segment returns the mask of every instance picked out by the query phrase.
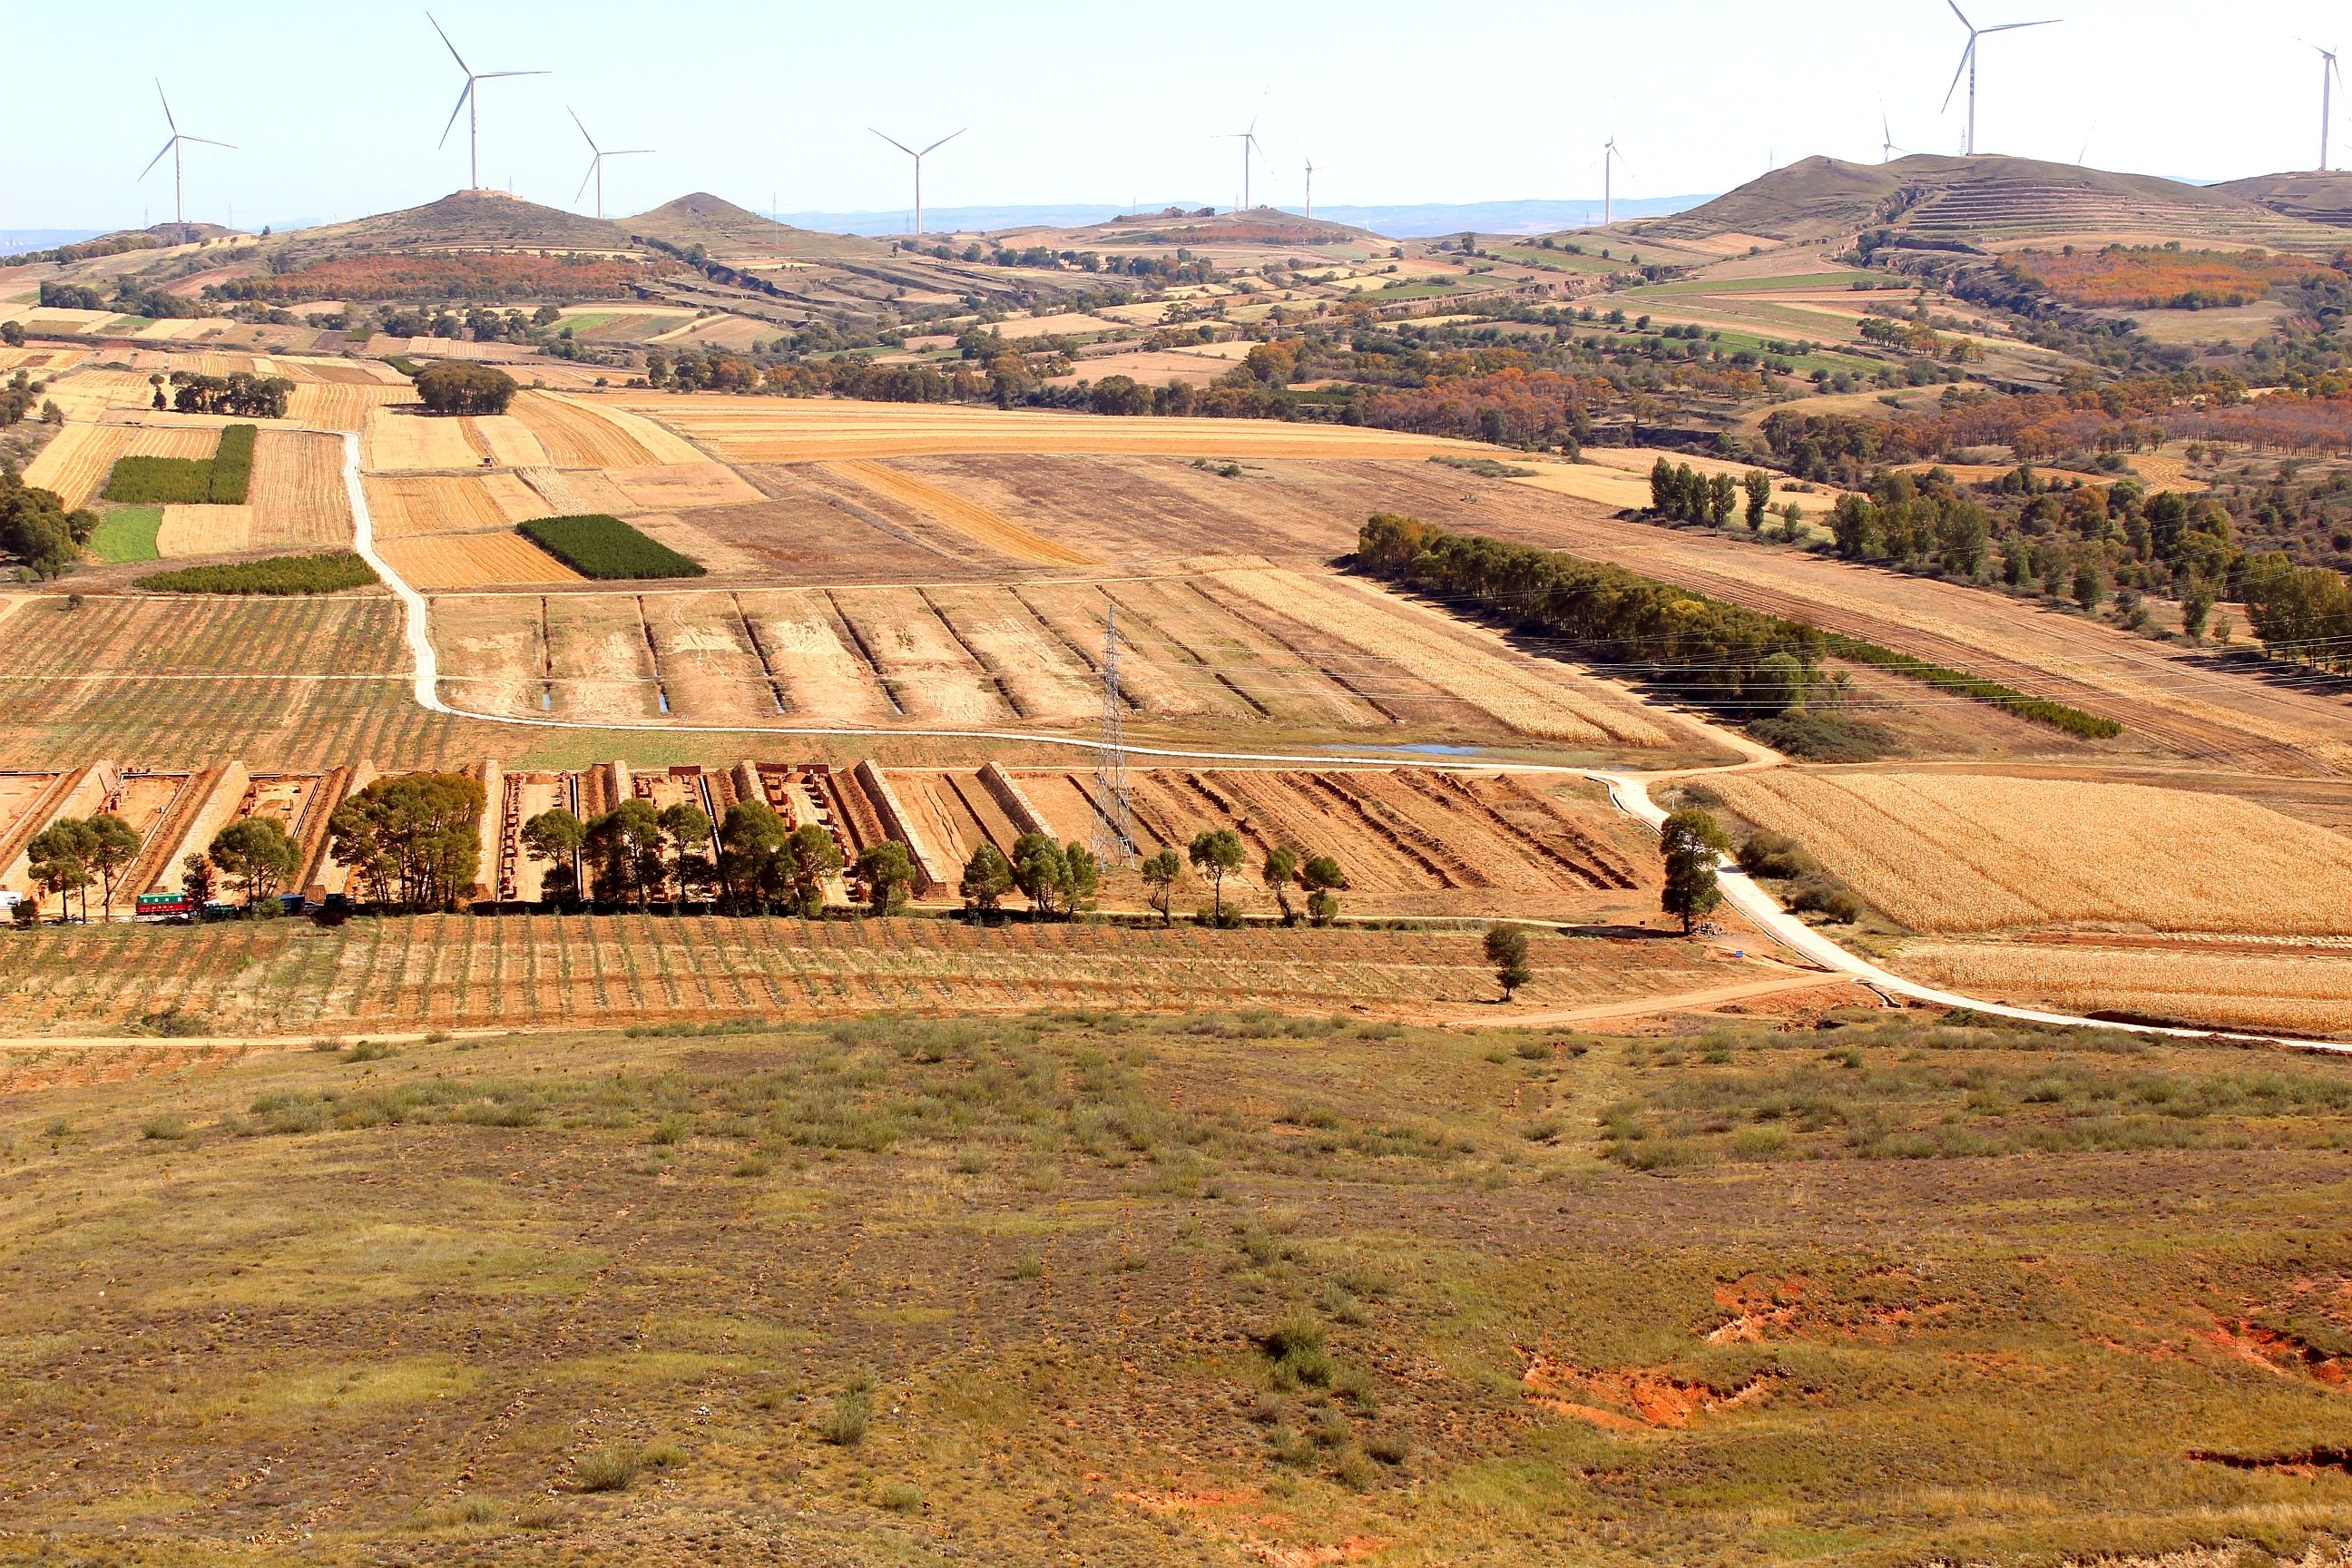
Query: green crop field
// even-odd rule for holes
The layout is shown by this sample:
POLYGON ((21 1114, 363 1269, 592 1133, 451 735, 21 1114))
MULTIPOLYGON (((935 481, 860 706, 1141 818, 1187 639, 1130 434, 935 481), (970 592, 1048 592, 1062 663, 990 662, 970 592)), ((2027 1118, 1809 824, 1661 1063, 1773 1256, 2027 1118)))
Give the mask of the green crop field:
POLYGON ((2352 1513, 2344 1445, 2352 1244, 2340 1222, 2352 1161, 2338 1066, 2220 1049, 1872 1020, 1786 1035, 1759 1020, 1675 1038, 1438 1030, 1257 1015, 1086 1015, 340 1042, 268 1056, 198 1039, 12 1054, 0 1125, 12 1288, 0 1300, 15 1465, 0 1484, 0 1558, 169 1562, 306 1563, 811 1562, 1781 1563, 2054 1563, 2237 1542, 2214 1563, 2297 1553, 2352 1513))
POLYGON ((623 521, 606 514, 585 514, 527 520, 520 525, 520 531, 534 542, 587 577, 610 580, 697 576, 704 574, 704 567, 655 541, 623 521))
POLYGON ((163 513, 159 506, 123 506, 108 509, 90 538, 89 549, 99 560, 111 563, 132 563, 158 559, 157 537, 163 513))

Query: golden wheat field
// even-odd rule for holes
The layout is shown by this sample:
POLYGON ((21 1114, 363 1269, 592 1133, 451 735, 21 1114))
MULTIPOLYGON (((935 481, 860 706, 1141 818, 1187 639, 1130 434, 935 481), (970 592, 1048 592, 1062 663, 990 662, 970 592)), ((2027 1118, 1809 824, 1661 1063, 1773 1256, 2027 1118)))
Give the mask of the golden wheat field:
POLYGON ((26 468, 23 478, 27 484, 54 491, 68 510, 87 505, 103 484, 115 461, 124 449, 130 432, 120 427, 69 423, 59 429, 26 468))
POLYGON ((298 384, 289 400, 289 417, 299 424, 321 430, 358 432, 367 429, 371 415, 377 409, 415 400, 415 394, 409 384, 394 385, 331 382, 306 382, 298 384))
POLYGON ((258 546, 307 548, 348 547, 354 532, 349 497, 341 477, 342 444, 332 437, 304 432, 267 430, 257 436, 250 495, 254 514, 253 542, 258 546))
POLYGON ((516 532, 429 534, 386 541, 381 548, 385 560, 404 581, 422 591, 502 584, 539 584, 583 581, 581 575, 516 532))
POLYGON ((461 419, 436 417, 380 405, 368 412, 363 438, 363 465, 369 471, 465 470, 481 467, 484 455, 469 440, 461 419))
POLYGON ((1920 942, 1907 944, 1896 965, 1908 977, 1990 1000, 2046 1006, 2080 1014, 2114 1013, 2207 1025, 2332 1036, 2352 1032, 2352 953, 2252 954, 2237 952, 2173 952, 1957 942, 1920 942))
POLYGON ((1081 566, 1094 564, 1092 558, 1045 537, 979 504, 877 461, 847 460, 832 466, 866 489, 923 512, 980 543, 1013 559, 1047 565, 1081 566))
POLYGON ((252 548, 255 533, 255 508, 250 504, 166 505, 156 537, 157 553, 168 558, 238 552, 252 548))
POLYGON ((365 476, 362 483, 381 538, 393 539, 439 532, 504 530, 523 520, 551 515, 541 497, 512 472, 493 472, 476 475, 365 476))
POLYGON ((1873 905, 1916 931, 1958 934, 2070 923, 2135 925, 2168 931, 2318 936, 2352 934, 2352 839, 2234 797, 2126 784, 1956 774, 1840 773, 1777 769, 1708 781, 1732 806, 1760 826, 1793 837, 1873 905))

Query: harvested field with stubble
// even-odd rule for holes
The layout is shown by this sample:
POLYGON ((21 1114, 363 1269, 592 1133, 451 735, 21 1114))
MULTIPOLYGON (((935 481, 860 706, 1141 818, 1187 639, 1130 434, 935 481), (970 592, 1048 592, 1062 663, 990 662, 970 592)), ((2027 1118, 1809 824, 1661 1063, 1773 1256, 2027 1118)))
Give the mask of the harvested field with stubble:
POLYGON ((371 473, 430 470, 455 471, 479 468, 485 455, 468 437, 463 419, 426 415, 410 406, 377 406, 368 411, 362 439, 362 466, 371 473))
POLYGON ((541 443, 553 466, 562 468, 631 468, 665 464, 707 463, 709 456, 670 431, 607 399, 593 399, 528 389, 515 395, 508 416, 520 421, 541 443))
POLYGON ((229 505, 165 505, 156 541, 158 553, 167 559, 240 552, 251 548, 255 541, 255 508, 250 503, 229 505))
POLYGON ((26 483, 55 492, 68 510, 87 506, 104 485, 116 459, 126 453, 131 431, 123 427, 69 423, 58 431, 26 468, 23 476, 26 483))
POLYGON ((583 582, 586 579, 516 531, 443 532, 389 539, 381 545, 381 553, 405 582, 423 592, 492 585, 522 585, 583 582))
POLYGON ((2337 945, 2323 952, 2209 951, 2184 944, 2175 950, 1981 942, 1924 941, 1906 943, 1895 965, 1908 977, 1975 996, 2086 1016, 2280 1032, 2323 1038, 2352 1036, 2352 948, 2337 945))
POLYGON ((459 475, 366 476, 362 481, 379 539, 391 540, 426 534, 473 531, 506 531, 526 519, 553 515, 542 498, 514 473, 499 472, 459 475))
MULTIPOLYGON (((383 1047, 254 1055, 224 1041, 151 1041, 105 1057, 62 1040, 8 1053, 0 1131, 14 1164, 0 1206, 16 1285, 0 1301, 16 1464, 0 1480, 0 1555, 15 1561, 241 1558, 249 1563, 913 1563, 946 1559, 1175 1563, 1776 1562, 2113 1561, 2250 1541, 2289 1560, 2352 1510, 2352 1478, 2301 1457, 2341 1444, 2352 1251, 2337 1224, 2352 1114, 2339 1065, 2226 1050, 1853 1018, 1830 1035, 1732 1021, 1694 1038, 1433 1030, 1251 1013, 1006 1015, 986 1018, 398 1041, 383 1047)), ((436 1002, 444 941, 396 930, 62 932, 84 973, 123 963, 180 994, 134 947, 251 964, 261 996, 306 996, 373 944, 366 992, 436 1002)), ((614 992, 712 984, 722 969, 621 972, 602 942, 597 971, 614 992)), ((506 994, 576 993, 579 973, 499 968, 506 994)), ((658 920, 613 922, 614 949, 690 938, 658 920)), ((551 952, 551 921, 496 921, 500 943, 551 952)), ((1182 932, 1137 949, 1217 952, 1225 940, 1182 932)), ((853 950, 809 967, 822 994, 853 950)))
POLYGON ((1946 935, 2090 922, 2189 932, 2322 937, 2352 936, 2352 839, 2231 796, 2128 784, 1933 773, 1824 773, 1776 769, 1711 778, 1707 785, 1758 825, 1794 837, 1867 900, 1915 931, 1946 935))
POLYGON ((1491 447, 1345 426, 1204 418, 1109 418, 1086 414, 805 399, 733 397, 630 391, 611 395, 609 401, 667 425, 729 461, 782 463, 973 453, 1148 455, 1219 458, 1365 458, 1458 451, 1492 457, 1491 447))
POLYGON ((250 492, 254 518, 252 542, 257 548, 317 549, 349 548, 355 531, 349 496, 341 476, 342 443, 327 436, 274 430, 258 433, 250 492))

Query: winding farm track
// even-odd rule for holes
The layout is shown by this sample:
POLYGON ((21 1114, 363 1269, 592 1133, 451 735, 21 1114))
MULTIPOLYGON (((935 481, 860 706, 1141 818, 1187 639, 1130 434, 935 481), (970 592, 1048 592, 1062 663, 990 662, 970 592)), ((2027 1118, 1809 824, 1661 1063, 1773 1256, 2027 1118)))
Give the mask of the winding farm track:
MULTIPOLYGON (((635 725, 506 716, 455 708, 439 697, 437 657, 431 642, 428 602, 376 552, 373 521, 360 479, 360 438, 346 433, 344 471, 355 520, 354 548, 401 601, 404 611, 404 634, 415 666, 414 693, 419 705, 436 713, 501 725, 547 729, 642 730, 651 732, 872 737, 904 736, 998 740, 1093 751, 1095 742, 1063 735, 998 730, 716 725, 635 725)), ((2098 1028, 2174 1037, 2238 1040, 2352 1056, 2352 1044, 2266 1034, 2123 1023, 2023 1008, 1973 998, 1914 983, 1843 949, 1787 910, 1726 856, 1717 868, 1725 897, 1772 940, 1825 970, 1889 994, 1930 1005, 2045 1026, 2098 1028)), ((1454 762, 1418 755, 1384 756, 1369 751, 1351 753, 1254 753, 1131 746, 1129 753, 1168 759, 1342 767, 1382 762, 1448 771, 1511 772, 1580 777, 1603 784, 1616 806, 1655 830, 1667 814, 1650 798, 1645 776, 1554 764, 1454 762)), ((1703 773, 1779 765, 1779 754, 1685 714, 1718 742, 1743 753, 1747 760, 1703 773)))

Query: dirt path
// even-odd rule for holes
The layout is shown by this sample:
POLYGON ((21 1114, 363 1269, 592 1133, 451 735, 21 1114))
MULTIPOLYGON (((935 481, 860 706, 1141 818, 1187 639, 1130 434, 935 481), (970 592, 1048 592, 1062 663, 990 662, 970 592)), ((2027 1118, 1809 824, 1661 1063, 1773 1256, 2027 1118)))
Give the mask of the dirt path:
POLYGON ((1805 991, 1830 990, 1850 985, 1859 992, 1864 988, 1848 976, 1826 972, 1782 973, 1769 977, 1721 985, 1686 993, 1587 1005, 1570 1008, 1531 1011, 1499 1009, 1496 1019, 1451 1017, 1429 1019, 1458 1027, 1486 1027, 1498 1023, 1519 1026, 1547 1026, 1652 1016, 1671 1012, 1696 1011, 1750 998, 1805 991))

